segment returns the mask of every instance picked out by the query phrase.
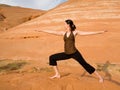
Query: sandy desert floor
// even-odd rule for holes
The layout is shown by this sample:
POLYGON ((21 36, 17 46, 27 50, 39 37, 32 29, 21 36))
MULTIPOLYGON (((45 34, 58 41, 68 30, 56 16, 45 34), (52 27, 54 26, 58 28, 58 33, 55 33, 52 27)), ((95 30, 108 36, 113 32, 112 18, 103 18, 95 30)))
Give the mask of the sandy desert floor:
POLYGON ((62 77, 59 79, 50 79, 49 77, 53 75, 54 73, 52 67, 48 66, 48 62, 44 65, 39 61, 18 60, 16 60, 4 60, 0 61, 0 90, 81 90, 79 89, 86 90, 119 90, 120 88, 120 65, 118 64, 113 64, 109 62, 103 63, 99 63, 93 64, 96 68, 98 72, 102 75, 104 79, 104 83, 100 83, 98 82, 98 78, 93 74, 94 75, 89 75, 80 65, 73 60, 66 61, 62 62, 63 61, 59 62, 59 66, 60 72, 62 77))

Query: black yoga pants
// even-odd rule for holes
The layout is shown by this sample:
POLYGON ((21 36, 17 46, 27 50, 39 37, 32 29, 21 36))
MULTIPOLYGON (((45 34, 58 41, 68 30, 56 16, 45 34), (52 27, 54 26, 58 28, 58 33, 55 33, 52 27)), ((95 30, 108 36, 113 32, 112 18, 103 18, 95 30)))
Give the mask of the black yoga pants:
POLYGON ((95 70, 95 68, 86 62, 82 56, 79 51, 77 51, 73 54, 65 54, 64 52, 51 55, 49 58, 49 64, 53 66, 57 66, 57 61, 64 60, 72 58, 76 60, 79 64, 81 64, 86 71, 90 74, 92 74, 95 70))

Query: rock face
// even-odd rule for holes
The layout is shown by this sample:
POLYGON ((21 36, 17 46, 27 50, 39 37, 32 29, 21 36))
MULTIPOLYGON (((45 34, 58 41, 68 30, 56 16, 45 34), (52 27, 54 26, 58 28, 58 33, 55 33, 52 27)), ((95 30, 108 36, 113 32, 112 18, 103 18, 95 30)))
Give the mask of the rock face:
POLYGON ((84 30, 88 27, 92 27, 89 29, 93 29, 93 25, 97 25, 98 27, 98 29, 103 29, 103 27, 106 28, 111 29, 107 27, 113 25, 113 29, 114 27, 116 30, 115 24, 118 25, 118 23, 117 23, 120 19, 120 9, 119 4, 120 6, 120 1, 118 0, 99 0, 101 1, 95 0, 71 0, 67 2, 58 6, 58 7, 50 11, 45 15, 36 19, 37 20, 24 24, 24 25, 28 26, 40 24, 38 25, 45 25, 45 27, 42 26, 42 29, 51 29, 51 28, 56 30, 56 24, 57 26, 57 30, 60 29, 58 30, 62 29, 60 25, 61 24, 63 23, 65 19, 73 19, 76 24, 78 29, 84 29, 84 30))
POLYGON ((15 7, 10 6, 6 5, 2 5, 4 4, 0 5, 0 30, 1 32, 5 30, 13 27, 25 22, 37 17, 40 16, 45 13, 45 11, 35 10, 25 8, 15 7))
MULTIPOLYGON (((120 0, 68 0, 70 1, 64 3, 49 11, 45 14, 39 17, 27 22, 20 25, 11 29, 6 32, 1 34, 0 37, 1 39, 12 40, 10 39, 15 40, 16 46, 13 49, 9 48, 10 54, 9 52, 5 53, 7 49, 3 49, 8 46, 8 42, 5 42, 1 44, 1 53, 0 51, 1 58, 4 57, 8 57, 5 55, 9 55, 9 58, 14 58, 15 54, 16 48, 17 50, 19 55, 15 57, 15 58, 26 57, 30 59, 38 59, 39 55, 43 55, 43 58, 48 56, 48 53, 45 52, 53 53, 58 51, 62 51, 61 43, 63 43, 61 39, 59 40, 53 36, 50 36, 47 34, 35 32, 35 30, 64 30, 64 20, 68 19, 72 19, 77 27, 77 30, 90 31, 92 31, 107 30, 108 32, 104 34, 98 35, 89 36, 77 38, 77 44, 76 44, 78 48, 82 48, 82 53, 89 59, 94 61, 97 60, 103 62, 108 60, 109 61, 113 61, 118 62, 120 55, 119 57, 120 49, 119 51, 120 42, 118 38, 120 37, 119 33, 120 33, 119 28, 120 30, 120 0), (26 44, 21 46, 20 42, 16 41, 17 39, 23 40, 27 40, 23 42, 26 44), (30 55, 34 55, 35 52, 36 54, 34 57, 30 55), (44 43, 47 46, 43 47, 44 43), (39 46, 43 48, 40 50, 39 46), (52 45, 50 45, 52 41, 53 42, 52 45), (31 50, 28 49, 29 46, 31 50), (26 46, 25 45, 29 45, 28 47, 26 46), (113 52, 111 54, 110 50, 111 51, 113 52), (40 39, 36 40, 36 38, 40 39), (57 45, 57 49, 56 47, 55 45, 57 45), (36 41, 36 45, 35 42, 35 40, 36 41), (33 52, 30 51, 33 50, 33 52), (25 53, 28 52, 30 53, 25 53)), ((26 20, 32 19, 30 18, 26 18, 26 20)))

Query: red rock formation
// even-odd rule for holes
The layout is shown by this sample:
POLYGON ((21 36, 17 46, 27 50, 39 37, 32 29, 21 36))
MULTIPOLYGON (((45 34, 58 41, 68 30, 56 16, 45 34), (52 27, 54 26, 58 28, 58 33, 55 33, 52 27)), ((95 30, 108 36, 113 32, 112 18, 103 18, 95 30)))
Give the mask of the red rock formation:
MULTIPOLYGON (((19 60, 30 60, 31 62, 25 67, 14 73, 6 74, 0 74, 0 90, 57 90, 120 90, 120 65, 119 67, 120 61, 120 29, 120 0, 70 0, 64 3, 49 11, 45 14, 39 17, 13 28, 12 28, 5 32, 0 34, 0 60, 8 59, 19 60), (51 79, 47 78, 55 73, 50 69, 52 68, 48 68, 49 56, 54 53, 62 52, 64 43, 63 42, 63 36, 57 36, 35 31, 36 30, 64 30, 64 20, 69 18, 72 19, 75 23, 77 27, 77 30, 90 31, 108 30, 108 32, 102 34, 87 36, 76 36, 76 45, 78 49, 82 54, 86 61, 96 67, 96 63, 104 63, 99 65, 104 69, 103 72, 99 72, 105 79, 103 84, 98 83, 98 79, 94 75, 90 76, 86 73, 87 74, 83 74, 84 70, 78 63, 73 60, 64 61, 59 63, 60 72, 63 78, 59 79, 49 80, 51 79), (106 61, 109 61, 111 66, 106 68, 106 61), (114 64, 117 63, 118 67, 114 64)), ((19 14, 23 13, 22 10, 19 14)), ((15 17, 17 16, 12 16, 15 17)))
MULTIPOLYGON (((120 57, 119 55, 120 51, 118 48, 118 47, 120 44, 118 38, 119 38, 120 18, 120 1, 118 0, 71 0, 69 1, 64 3, 53 9, 49 11, 45 14, 37 18, 25 23, 13 28, 6 32, 0 35, 0 38, 17 39, 27 39, 38 38, 42 38, 46 37, 46 39, 45 38, 44 43, 48 40, 46 44, 48 47, 51 42, 51 40, 57 40, 57 39, 51 36, 45 36, 46 34, 36 32, 33 30, 64 30, 64 20, 70 18, 68 19, 72 19, 75 23, 77 27, 77 30, 90 31, 108 30, 107 34, 91 36, 82 37, 78 38, 77 46, 80 48, 82 47, 84 54, 89 56, 87 57, 92 60, 94 59, 92 57, 96 58, 93 60, 99 60, 97 61, 103 60, 107 60, 109 59, 110 61, 115 60, 116 63, 118 61, 120 57), (109 52, 112 51, 112 53, 109 52), (113 54, 114 52, 114 56, 113 54)), ((46 48, 42 48, 45 50, 41 51, 38 51, 38 53, 48 52, 50 51, 46 51, 46 48)), ((23 50, 22 50, 20 49, 21 52, 27 52, 23 50)), ((34 50, 35 47, 32 47, 30 48, 34 50)), ((43 47, 42 44, 39 43, 41 47, 43 47)), ((28 56, 32 58, 34 58, 29 55, 28 56)), ((42 42, 42 39, 39 40, 42 42)), ((54 49, 56 50, 54 46, 53 51, 54 49)), ((27 47, 21 46, 25 48, 27 47)), ((60 47, 57 48, 60 49, 60 47)))
POLYGON ((37 17, 40 16, 45 13, 45 11, 39 10, 28 9, 26 8, 14 7, 6 5, 0 5, 1 10, 0 11, 1 15, 0 13, 0 20, 4 21, 3 20, 5 17, 6 19, 4 22, 0 22, 0 26, 1 24, 0 28, 1 32, 2 30, 3 32, 6 27, 8 29, 18 25, 25 22, 37 17))

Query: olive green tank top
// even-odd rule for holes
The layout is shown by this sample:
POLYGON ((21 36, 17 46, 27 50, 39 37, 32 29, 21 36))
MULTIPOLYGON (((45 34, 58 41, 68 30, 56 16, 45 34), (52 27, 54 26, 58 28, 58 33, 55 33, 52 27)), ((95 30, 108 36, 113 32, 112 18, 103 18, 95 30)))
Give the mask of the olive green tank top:
POLYGON ((77 50, 75 46, 75 37, 72 31, 69 36, 68 38, 67 35, 67 31, 64 36, 64 50, 66 54, 72 54, 76 52, 77 50))

